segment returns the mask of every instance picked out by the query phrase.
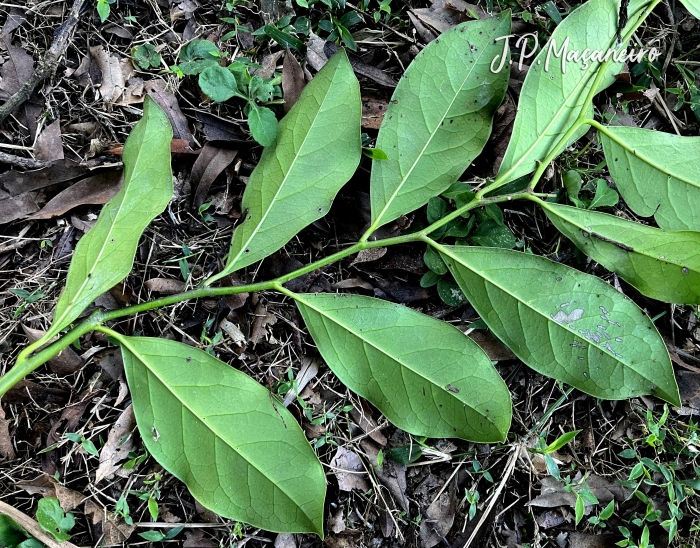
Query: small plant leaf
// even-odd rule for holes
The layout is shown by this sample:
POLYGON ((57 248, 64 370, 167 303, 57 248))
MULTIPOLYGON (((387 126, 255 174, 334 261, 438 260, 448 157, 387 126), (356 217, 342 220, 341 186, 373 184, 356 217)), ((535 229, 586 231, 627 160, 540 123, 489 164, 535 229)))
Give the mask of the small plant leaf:
POLYGON ((9 516, 4 514, 0 514, 0 546, 5 547, 14 548, 29 538, 29 534, 9 516))
POLYGON ((57 498, 53 497, 44 497, 39 501, 36 515, 36 519, 43 530, 49 533, 59 541, 65 541, 70 539, 69 531, 74 527, 75 523, 74 516, 70 513, 66 514, 61 507, 57 498))
POLYGON ((202 71, 198 78, 199 85, 203 93, 207 95, 210 99, 216 102, 224 102, 235 96, 240 97, 235 76, 227 69, 217 64, 209 67, 202 71))
POLYGON ((589 205, 589 209, 593 209, 601 207, 611 207, 617 204, 619 200, 619 196, 616 191, 608 186, 605 180, 601 179, 596 179, 596 189, 594 197, 589 205))
POLYGON ((361 106, 359 86, 344 50, 340 50, 304 89, 298 101, 280 123, 278 137, 273 146, 265 149, 258 165, 251 175, 243 196, 241 208, 246 214, 244 222, 236 228, 225 268, 220 274, 210 279, 209 283, 234 271, 259 261, 283 246, 302 229, 326 214, 335 195, 353 174, 361 159, 361 106))
POLYGON ((323 507, 326 485, 323 469, 295 419, 285 407, 275 401, 269 391, 249 377, 201 350, 170 340, 140 337, 119 337, 126 375, 133 398, 134 413, 141 436, 149 452, 165 469, 185 483, 198 501, 219 515, 271 531, 293 533, 311 532, 323 536, 323 507))
POLYGON ((575 438, 582 430, 575 430, 564 434, 558 438, 544 449, 542 453, 546 454, 550 454, 562 448, 575 438))
POLYGON ((653 215, 660 228, 671 230, 700 230, 700 137, 686 137, 638 128, 624 127, 606 127, 605 132, 599 132, 610 173, 627 205, 638 215, 645 217, 653 215))
POLYGON ((272 145, 277 137, 278 129, 278 122, 274 113, 271 109, 251 103, 251 108, 248 117, 248 122, 249 128, 254 139, 263 146, 267 147, 272 145))
POLYGON ((308 329, 326 363, 346 386, 375 405, 396 426, 414 435, 437 437, 453 437, 482 442, 492 442, 504 440, 511 421, 511 406, 509 391, 486 355, 474 342, 452 326, 403 306, 368 297, 352 295, 304 294, 294 296, 308 329))
POLYGON ((388 155, 387 161, 373 163, 371 177, 371 205, 373 226, 378 227, 416 209, 451 186, 481 151, 490 134, 493 114, 503 99, 507 86, 509 70, 494 74, 490 69, 491 61, 504 50, 502 44, 493 40, 510 33, 510 12, 506 11, 492 18, 463 23, 449 30, 428 45, 409 66, 394 93, 388 107, 375 145, 388 155))
POLYGON ((124 279, 130 273, 139 238, 150 222, 165 209, 173 194, 170 148, 173 132, 169 121, 164 112, 150 97, 145 97, 143 118, 136 125, 126 141, 123 152, 124 172, 124 182, 120 191, 104 206, 94 227, 82 237, 77 246, 69 269, 65 288, 57 304, 52 325, 45 337, 50 338, 66 327, 74 320, 100 295, 124 279))
POLYGON ((470 303, 498 338, 525 363, 540 373, 566 383, 594 396, 607 399, 622 399, 645 394, 652 394, 678 406, 680 398, 666 346, 650 319, 630 300, 602 280, 561 264, 531 254, 494 248, 439 246, 443 258, 470 303))
MULTIPOLYGON (((532 61, 522 88, 516 117, 510 142, 497 175, 505 182, 512 181, 535 170, 537 166, 571 127, 578 116, 584 101, 593 84, 602 63, 591 60, 586 69, 582 63, 571 62, 565 63, 566 70, 562 70, 567 51, 615 51, 618 20, 618 11, 609 0, 589 0, 576 9, 557 26, 548 43, 532 61), (568 48, 563 56, 556 56, 551 50, 552 45, 558 52, 567 42, 568 48)), ((615 74, 620 71, 622 64, 611 62, 604 68, 605 74, 597 91, 601 91, 613 83, 615 74)), ((636 21, 639 11, 647 5, 646 0, 630 0, 628 11, 630 20, 626 28, 630 28, 636 21)), ((573 142, 588 130, 584 124, 568 142, 573 142)), ((627 51, 623 45, 620 50, 627 51)))
POLYGON ((622 219, 616 216, 550 203, 542 203, 545 212, 556 228, 576 244, 581 251, 635 287, 646 296, 665 302, 677 304, 700 304, 700 257, 697 252, 700 247, 700 233, 688 231, 668 232, 622 219))

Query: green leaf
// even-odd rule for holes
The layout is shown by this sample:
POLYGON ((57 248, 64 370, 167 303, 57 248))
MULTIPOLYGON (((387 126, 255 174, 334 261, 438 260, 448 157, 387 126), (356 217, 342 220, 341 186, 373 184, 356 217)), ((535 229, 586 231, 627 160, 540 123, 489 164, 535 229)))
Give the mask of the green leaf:
POLYGON ((198 39, 187 43, 182 49, 179 55, 179 59, 182 61, 192 61, 199 59, 212 60, 218 62, 221 56, 219 50, 215 44, 208 40, 198 39))
POLYGON ((506 11, 496 17, 463 23, 447 31, 423 49, 407 69, 392 97, 379 132, 376 146, 385 151, 390 159, 372 165, 371 190, 372 227, 376 228, 418 208, 451 186, 481 151, 490 134, 493 114, 503 99, 507 87, 508 71, 491 72, 490 65, 494 57, 502 53, 503 45, 493 40, 510 32, 510 12, 506 11))
POLYGON ((326 214, 335 195, 354 173, 361 159, 361 106, 359 85, 345 53, 342 49, 330 60, 304 89, 298 101, 279 124, 278 137, 273 146, 265 149, 259 163, 251 175, 242 199, 241 209, 248 212, 244 222, 235 229, 226 267, 223 272, 210 279, 209 283, 234 271, 259 261, 280 248, 302 229, 326 214))
POLYGON ((306 46, 302 41, 295 37, 287 33, 282 31, 272 24, 268 24, 264 26, 264 34, 276 41, 282 48, 290 48, 305 54, 306 46))
POLYGON ((158 530, 153 530, 149 531, 146 531, 138 534, 143 538, 148 541, 153 542, 160 542, 165 538, 165 534, 158 530))
POLYGON ((613 515, 615 507, 615 501, 613 498, 603 510, 598 517, 602 520, 607 520, 613 515))
POLYGON ((600 207, 611 207, 617 204, 619 200, 619 196, 616 191, 608 186, 605 180, 601 179, 596 179, 596 191, 593 199, 588 207, 590 209, 594 209, 600 207))
POLYGON ((607 127, 599 133, 610 173, 627 205, 638 215, 645 217, 653 215, 660 228, 671 230, 700 230, 700 137, 685 137, 649 130, 627 127, 607 127))
POLYGON ((583 498, 577 493, 575 504, 575 525, 578 525, 584 516, 585 510, 585 504, 583 498))
POLYGON ((98 0, 96 7, 101 22, 103 23, 108 19, 111 10, 110 5, 106 0, 98 0))
POLYGON ((450 277, 443 277, 438 281, 437 286, 438 294, 443 302, 449 306, 459 306, 465 299, 464 293, 460 289, 455 280, 450 277))
POLYGON ((635 287, 646 296, 665 302, 677 304, 700 304, 700 256, 697 251, 700 247, 700 233, 687 231, 668 232, 622 219, 616 216, 550 203, 542 203, 545 212, 556 228, 576 244, 581 251, 635 287))
POLYGON ((479 225, 470 238, 470 241, 479 245, 487 247, 497 247, 507 249, 511 249, 515 247, 517 243, 516 239, 509 228, 493 219, 488 219, 479 225))
POLYGON ((173 194, 170 148, 173 132, 167 117, 161 109, 150 97, 145 97, 143 118, 136 125, 126 141, 123 152, 124 172, 124 182, 120 191, 104 206, 96 223, 81 239, 76 247, 67 276, 66 286, 57 304, 52 325, 45 337, 50 338, 66 327, 74 320, 100 295, 114 286, 126 277, 131 269, 139 239, 150 222, 165 209, 173 194))
MULTIPOLYGON (((594 82, 602 63, 590 61, 586 70, 582 69, 583 64, 569 61, 564 72, 562 68, 562 58, 548 53, 552 44, 558 52, 568 38, 568 52, 575 50, 579 52, 614 49, 617 41, 618 3, 612 3, 608 0, 590 0, 576 9, 557 26, 548 43, 532 61, 523 85, 511 139, 497 176, 505 183, 532 172, 571 127, 581 111, 584 101, 594 82)), ((605 73, 597 91, 601 91, 614 82, 614 76, 622 69, 622 64, 611 62, 603 69, 605 73)), ((634 25, 639 11, 647 5, 647 0, 630 0, 628 29, 634 25)), ((588 130, 583 124, 568 142, 573 142, 588 130)), ((593 113, 590 105, 588 115, 593 113)), ((627 51, 623 45, 620 51, 627 51)))
POLYGON ((66 514, 61 507, 57 498, 53 497, 45 497, 39 500, 36 516, 36 519, 43 530, 49 533, 59 541, 67 541, 72 537, 67 533, 75 526, 75 521, 74 516, 70 513, 66 514))
POLYGON ((161 55, 156 50, 154 46, 150 44, 144 44, 134 47, 131 52, 135 62, 141 69, 146 70, 152 67, 157 68, 160 66, 162 59, 161 55))
POLYGON ((11 548, 15 548, 29 537, 25 530, 14 521, 11 517, 4 514, 0 514, 0 546, 11 548))
POLYGON ((239 92, 235 76, 227 69, 217 64, 204 69, 199 76, 199 85, 203 93, 216 102, 224 102, 235 96, 245 98, 239 92))
POLYGON ((424 274, 421 278, 420 283, 419 281, 421 287, 426 288, 432 287, 438 283, 442 277, 441 275, 437 274, 434 271, 430 270, 424 274))
POLYGON ((566 445, 575 438, 577 434, 581 432, 581 430, 576 430, 564 434, 558 438, 544 449, 541 453, 549 454, 559 450, 566 445))
POLYGON ((700 19, 700 0, 680 0, 682 5, 697 19, 700 19))
POLYGON ((484 352, 469 338, 449 324, 421 314, 407 307, 364 296, 329 294, 293 295, 309 331, 326 363, 346 386, 375 405, 396 426, 414 435, 436 437, 456 437, 473 441, 489 442, 502 441, 507 434, 511 417, 510 395, 507 388, 484 352))
POLYGON ((29 538, 18 544, 16 548, 45 548, 45 545, 36 539, 34 538, 29 538))
POLYGON ((563 181, 567 194, 571 198, 577 198, 580 192, 582 185, 582 178, 579 172, 575 170, 570 170, 565 172, 563 176, 563 181))
POLYGON ((670 359, 664 343, 650 319, 630 300, 602 280, 569 267, 532 254, 492 248, 439 246, 446 263, 471 304, 493 332, 525 363, 540 373, 566 383, 594 396, 609 399, 623 399, 651 393, 678 406, 680 399, 670 359))
POLYGON ((269 531, 290 533, 313 532, 323 537, 323 507, 326 485, 323 469, 292 414, 275 401, 269 391, 249 377, 202 351, 171 340, 139 337, 120 337, 126 375, 131 392, 137 424, 146 448, 166 470, 184 482, 198 501, 221 516, 250 524, 269 531))
POLYGON ((362 150, 364 155, 375 161, 381 161, 389 159, 387 155, 383 150, 377 148, 363 147, 362 150))
POLYGON ((433 272, 439 275, 443 275, 447 273, 448 269, 439 253, 435 251, 432 247, 428 246, 424 254, 423 259, 426 266, 433 272))
POLYGON ((270 109, 265 107, 261 107, 253 103, 250 103, 251 108, 248 117, 248 122, 249 128, 254 139, 263 146, 268 147, 274 143, 278 133, 278 122, 274 112, 270 109))

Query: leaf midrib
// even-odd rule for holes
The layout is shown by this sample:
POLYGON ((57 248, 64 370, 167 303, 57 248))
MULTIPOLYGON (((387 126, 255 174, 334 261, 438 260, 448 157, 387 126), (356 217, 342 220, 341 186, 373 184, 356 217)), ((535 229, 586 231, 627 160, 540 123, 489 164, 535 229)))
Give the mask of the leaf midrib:
MULTIPOLYGON (((207 429, 216 437, 221 440, 236 454, 255 469, 273 485, 281 491, 292 503, 295 507, 300 509, 309 522, 312 528, 316 531, 316 526, 312 518, 306 512, 287 492, 284 488, 274 481, 258 467, 233 446, 229 442, 224 436, 220 435, 216 429, 210 424, 209 424, 197 413, 181 398, 170 387, 156 371, 150 367, 144 356, 133 347, 125 337, 121 337, 119 342, 127 348, 146 368, 150 372, 154 375, 168 392, 185 408, 207 429)), ((216 464, 218 476, 218 463, 216 464)))
POLYGON ((576 332, 565 329, 563 326, 535 308, 532 304, 518 297, 509 290, 504 287, 487 276, 486 273, 479 271, 460 261, 457 256, 449 251, 449 248, 440 245, 439 251, 447 255, 464 267, 468 269, 478 276, 484 279, 516 301, 522 303, 528 308, 540 316, 545 318, 549 324, 553 325, 564 332, 575 337, 579 340, 586 343, 590 347, 594 346, 618 362, 629 368, 646 380, 651 381, 647 376, 639 371, 631 365, 615 356, 602 346, 597 345, 594 341, 590 341, 579 336, 576 332))
POLYGON ((330 83, 314 117, 309 126, 309 129, 303 139, 298 152, 295 156, 286 173, 278 187, 266 210, 245 242, 241 242, 241 247, 234 259, 229 262, 229 264, 219 276, 223 276, 233 271, 235 263, 240 259, 244 251, 259 232, 262 225, 270 213, 295 166, 298 159, 303 156, 302 152, 318 118, 321 114, 327 99, 330 95, 330 91, 335 83, 339 70, 339 65, 336 67, 330 83))
MULTIPOLYGON (((414 161, 406 175, 404 175, 396 189, 392 194, 379 214, 371 223, 379 226, 383 226, 379 223, 403 187, 417 165, 424 156, 425 152, 444 121, 457 98, 463 89, 466 82, 478 65, 478 61, 481 59, 489 45, 481 49, 479 54, 476 58, 473 65, 468 72, 458 90, 442 116, 439 122, 431 133, 427 141, 414 161)), ((499 23, 490 35, 492 36, 500 26, 501 22, 499 23)))
MULTIPOLYGON (((400 364, 401 366, 422 378, 433 386, 435 386, 444 391, 450 396, 464 404, 471 409, 478 415, 484 418, 500 432, 499 426, 489 417, 480 412, 470 403, 451 395, 451 393, 435 382, 410 366, 400 359, 393 356, 385 350, 362 335, 338 319, 313 305, 299 294, 295 294, 294 299, 308 307, 355 336, 362 341, 390 359, 400 364)), ((479 348, 480 351, 484 351, 479 348)))

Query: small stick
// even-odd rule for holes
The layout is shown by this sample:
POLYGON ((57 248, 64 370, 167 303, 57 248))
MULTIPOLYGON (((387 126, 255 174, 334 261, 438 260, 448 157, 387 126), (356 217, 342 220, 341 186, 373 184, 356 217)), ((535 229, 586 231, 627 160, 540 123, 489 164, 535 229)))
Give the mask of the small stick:
POLYGON ((21 86, 19 90, 6 101, 0 108, 0 122, 4 121, 15 109, 28 100, 38 85, 54 73, 60 59, 64 53, 78 21, 78 15, 84 0, 75 0, 67 18, 63 24, 56 30, 54 40, 51 45, 44 58, 40 63, 33 75, 21 86))
MULTIPOLYGON (((17 167, 24 170, 28 170, 41 169, 47 167, 51 162, 42 161, 29 158, 26 158, 2 152, 0 152, 0 163, 7 164, 17 167)), ((0 110, 5 106, 3 105, 0 110)))

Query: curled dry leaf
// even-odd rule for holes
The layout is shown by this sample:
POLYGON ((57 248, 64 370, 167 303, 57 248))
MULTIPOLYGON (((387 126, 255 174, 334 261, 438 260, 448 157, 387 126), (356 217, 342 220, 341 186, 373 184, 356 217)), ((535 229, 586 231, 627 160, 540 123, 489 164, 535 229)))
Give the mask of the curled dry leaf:
POLYGON ((95 483, 98 484, 104 479, 109 477, 121 469, 121 461, 125 460, 130 452, 135 450, 136 446, 132 435, 136 427, 136 422, 132 405, 129 405, 121 414, 109 432, 107 441, 101 451, 99 459, 100 463, 95 478, 95 483))
POLYGON ((0 458, 5 458, 12 460, 16 457, 9 430, 10 420, 5 419, 5 414, 1 407, 0 410, 0 458))
POLYGON ((352 262, 350 266, 361 263, 375 261, 383 257, 387 252, 388 250, 385 246, 380 248, 374 248, 361 250, 356 257, 352 262))
POLYGON ((104 103, 113 103, 117 102, 126 88, 126 81, 130 78, 133 73, 133 67, 128 59, 120 59, 106 51, 102 45, 89 48, 91 55, 102 74, 102 81, 99 89, 104 103))
POLYGON ((282 86, 284 101, 284 112, 287 113, 297 101, 306 83, 303 70, 291 51, 287 50, 284 58, 282 76, 282 86))
POLYGON ((180 109, 177 99, 173 93, 167 90, 165 81, 161 79, 155 79, 144 83, 144 90, 158 105, 165 113, 170 122, 173 129, 173 137, 176 139, 182 139, 192 144, 194 139, 189 129, 187 120, 180 109))
POLYGON ((217 147, 209 143, 206 143, 200 153, 192 168, 190 180, 192 188, 196 188, 193 204, 195 208, 199 208, 205 201, 208 195, 211 186, 214 181, 233 161, 237 154, 237 150, 226 149, 217 147))

